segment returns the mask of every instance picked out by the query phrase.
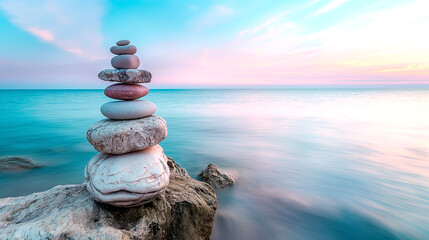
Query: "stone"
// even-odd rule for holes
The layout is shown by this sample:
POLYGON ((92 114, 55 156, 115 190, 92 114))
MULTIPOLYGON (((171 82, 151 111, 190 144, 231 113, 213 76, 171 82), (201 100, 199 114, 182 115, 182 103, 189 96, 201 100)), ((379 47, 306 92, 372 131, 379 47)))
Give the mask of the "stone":
POLYGON ((121 121, 106 119, 97 122, 90 126, 86 135, 89 142, 97 151, 110 154, 120 154, 142 150, 148 147, 156 145, 166 138, 168 133, 166 122, 163 118, 155 115, 134 120, 125 120, 121 121))
POLYGON ((130 41, 128 40, 119 40, 121 41, 117 41, 116 45, 120 46, 124 46, 130 44, 130 41))
POLYGON ((86 184, 76 185, 57 186, 44 192, 36 193, 22 197, 13 197, 0 199, 0 239, 140 239, 152 240, 157 239, 210 239, 217 204, 215 192, 208 184, 171 172, 170 182, 164 193, 157 196, 154 201, 138 207, 128 208, 120 208, 105 204, 95 202, 86 189, 86 184))
POLYGON ((86 187, 96 201, 120 207, 129 207, 138 206, 151 201, 159 194, 164 191, 169 182, 170 171, 167 162, 168 160, 161 146, 156 145, 139 151, 118 155, 99 153, 92 158, 88 163, 85 170, 85 177, 88 182, 86 187))
POLYGON ((131 55, 136 53, 137 51, 137 50, 136 46, 132 45, 127 45, 123 46, 112 46, 110 49, 110 50, 113 54, 120 55, 127 54, 131 54, 131 55))
POLYGON ((114 101, 103 104, 100 109, 102 114, 107 117, 111 119, 118 120, 128 120, 146 117, 151 115, 156 112, 156 105, 149 101, 145 100, 134 100, 132 101, 114 101))
POLYGON ((128 84, 145 83, 150 83, 152 75, 149 71, 137 69, 108 69, 101 71, 98 75, 99 79, 106 81, 119 82, 120 82, 128 84))
POLYGON ((125 55, 120 55, 116 56, 111 59, 111 64, 114 68, 119 69, 136 69, 138 68, 140 64, 140 60, 139 59, 136 55, 124 54, 125 55))
POLYGON ((28 157, 18 156, 2 156, 4 157, 0 157, 0 170, 7 171, 16 171, 29 169, 41 167, 41 165, 37 164, 34 160, 28 157))
POLYGON ((169 167, 171 172, 174 173, 184 176, 189 176, 187 170, 182 167, 177 163, 175 161, 172 157, 167 157, 168 159, 167 163, 169 167))
POLYGON ((148 94, 149 90, 147 87, 135 84, 129 84, 117 83, 119 84, 115 84, 108 87, 104 90, 104 94, 108 97, 115 99, 124 100, 132 100, 140 98, 148 94))
POLYGON ((211 163, 210 163, 206 169, 199 175, 202 179, 202 180, 210 185, 214 188, 224 188, 228 186, 232 186, 235 182, 234 176, 231 175, 231 174, 221 170, 215 165, 211 163))

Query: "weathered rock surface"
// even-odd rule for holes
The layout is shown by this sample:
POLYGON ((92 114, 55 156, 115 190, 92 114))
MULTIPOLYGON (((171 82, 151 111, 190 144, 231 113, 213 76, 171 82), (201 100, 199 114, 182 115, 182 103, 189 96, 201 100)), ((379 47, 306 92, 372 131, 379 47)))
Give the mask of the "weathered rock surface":
POLYGON ((4 157, 0 157, 0 170, 6 171, 10 170, 13 171, 29 169, 41 167, 41 165, 39 165, 32 159, 28 157, 18 156, 2 156, 4 157))
POLYGON ((107 81, 120 82, 128 84, 145 83, 150 83, 151 81, 152 76, 150 72, 145 70, 137 69, 105 69, 98 74, 98 78, 102 80, 107 81))
POLYGON ((210 163, 206 169, 199 175, 202 179, 202 180, 210 185, 215 188, 224 188, 228 186, 232 186, 235 182, 235 180, 233 176, 229 173, 225 172, 221 170, 215 165, 211 163, 210 163))
POLYGON ((167 157, 168 159, 167 163, 172 173, 175 173, 184 176, 189 176, 189 175, 186 169, 185 169, 175 162, 175 160, 171 157, 167 157))
POLYGON ((95 202, 87 191, 85 184, 77 185, 58 186, 44 192, 37 193, 22 197, 0 199, 0 239, 109 239, 113 240, 136 239, 210 239, 216 207, 216 196, 212 188, 207 184, 193 179, 188 176, 182 176, 171 169, 170 183, 165 192, 157 197, 155 201, 139 207, 129 208, 120 208, 95 202))
POLYGON ((121 154, 145 149, 145 148, 156 145, 167 137, 168 132, 165 120, 161 117, 154 115, 144 118, 132 120, 125 120, 121 121, 106 119, 97 122, 90 126, 87 132, 87 139, 97 151, 104 153, 115 154, 121 154))
POLYGON ((151 201, 158 195, 165 190, 169 182, 170 171, 167 165, 167 159, 161 146, 156 145, 140 151, 118 155, 114 155, 99 153, 92 158, 88 163, 85 169, 85 177, 88 182, 87 189, 96 201, 120 207, 127 207, 138 206, 151 201))
POLYGON ((137 50, 136 46, 132 45, 127 45, 123 46, 112 46, 110 49, 110 51, 114 54, 118 55, 127 54, 134 54, 138 51, 137 50))
POLYGON ((119 69, 136 69, 138 68, 140 64, 140 60, 139 59, 136 55, 124 54, 125 55, 120 55, 116 56, 111 59, 111 64, 114 68, 119 69))
POLYGON ((157 108, 155 104, 149 101, 145 100, 134 100, 132 101, 114 101, 103 104, 100 109, 101 113, 105 116, 111 119, 120 120, 129 120, 147 117, 155 113, 157 108))

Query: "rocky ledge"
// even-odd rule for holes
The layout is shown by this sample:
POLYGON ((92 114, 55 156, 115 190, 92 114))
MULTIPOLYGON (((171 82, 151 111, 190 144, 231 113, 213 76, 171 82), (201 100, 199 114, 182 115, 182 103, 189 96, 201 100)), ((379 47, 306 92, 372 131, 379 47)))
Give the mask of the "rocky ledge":
POLYGON ((86 189, 86 184, 76 185, 57 186, 47 191, 21 197, 15 197, 0 199, 0 239, 209 239, 212 229, 214 217, 217 205, 216 196, 212 188, 208 184, 190 178, 186 171, 169 157, 168 165, 171 171, 170 182, 165 192, 158 196, 155 201, 138 207, 130 208, 119 208, 95 202, 86 189))

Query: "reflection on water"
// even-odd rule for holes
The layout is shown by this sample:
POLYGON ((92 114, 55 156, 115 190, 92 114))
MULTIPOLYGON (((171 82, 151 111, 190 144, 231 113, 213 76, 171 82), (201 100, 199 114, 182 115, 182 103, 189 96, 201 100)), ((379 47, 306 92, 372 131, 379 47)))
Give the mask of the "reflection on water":
MULTIPOLYGON (((218 192, 219 205, 212 239, 428 239, 429 229, 429 90, 152 90, 147 98, 157 105, 159 115, 166 119, 170 135, 161 144, 169 155, 174 157, 194 177, 211 162, 234 173, 239 178, 236 186, 218 192)), ((1 109, 0 155, 22 155, 31 157, 47 167, 24 172, 0 173, 0 197, 16 196, 44 190, 58 184, 79 183, 83 181, 82 172, 87 161, 96 153, 85 139, 85 133, 90 124, 102 118, 98 110, 99 106, 108 100, 100 90, 61 91, 0 91, 1 109)))

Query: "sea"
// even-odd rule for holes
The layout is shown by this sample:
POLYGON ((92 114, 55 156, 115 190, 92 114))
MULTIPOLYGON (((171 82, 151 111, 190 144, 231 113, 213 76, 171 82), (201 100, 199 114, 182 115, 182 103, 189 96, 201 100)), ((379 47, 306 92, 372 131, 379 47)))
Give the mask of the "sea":
MULTIPOLYGON (((153 90, 144 98, 157 104, 157 114, 167 120, 168 136, 161 144, 167 155, 172 157, 195 178, 211 162, 234 175, 238 181, 233 187, 217 190, 218 203, 212 239, 306 239, 328 240, 345 239, 429 239, 429 89, 331 89, 171 90, 153 90)), ((101 90, 0 90, 0 156, 28 156, 44 167, 23 171, 0 171, 0 197, 15 197, 46 190, 56 185, 79 184, 84 181, 84 168, 89 159, 97 153, 86 139, 86 131, 91 124, 104 118, 99 109, 103 103, 110 101, 101 90)))

